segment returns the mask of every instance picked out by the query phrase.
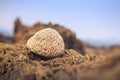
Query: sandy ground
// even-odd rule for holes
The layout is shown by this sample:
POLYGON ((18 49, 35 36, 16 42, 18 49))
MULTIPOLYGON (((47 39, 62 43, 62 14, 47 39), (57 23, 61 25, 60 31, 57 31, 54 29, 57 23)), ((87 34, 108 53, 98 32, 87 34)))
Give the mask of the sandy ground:
POLYGON ((119 80, 120 78, 120 46, 114 46, 107 48, 98 48, 90 46, 86 46, 82 41, 76 38, 75 33, 68 29, 62 26, 57 25, 50 24, 52 23, 47 24, 37 23, 34 25, 29 27, 22 24, 21 23, 19 19, 18 18, 15 22, 15 28, 14 33, 15 33, 13 37, 9 38, 10 37, 1 36, 0 41, 0 80, 119 80), (43 56, 38 55, 35 53, 30 51, 26 46, 26 42, 36 31, 48 27, 49 27, 57 30, 62 36, 64 40, 65 44, 66 47, 64 53, 59 56, 51 58, 47 58, 43 56))

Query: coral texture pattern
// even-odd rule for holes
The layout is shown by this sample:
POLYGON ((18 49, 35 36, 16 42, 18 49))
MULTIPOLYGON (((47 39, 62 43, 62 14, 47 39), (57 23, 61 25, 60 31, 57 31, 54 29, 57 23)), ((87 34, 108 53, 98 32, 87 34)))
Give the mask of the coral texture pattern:
POLYGON ((47 57, 53 57, 58 56, 62 54, 64 50, 64 42, 62 38, 59 33, 55 30, 50 28, 46 28, 44 29, 43 29, 35 33, 27 42, 27 48, 31 50, 31 51, 36 53, 42 56, 47 57))

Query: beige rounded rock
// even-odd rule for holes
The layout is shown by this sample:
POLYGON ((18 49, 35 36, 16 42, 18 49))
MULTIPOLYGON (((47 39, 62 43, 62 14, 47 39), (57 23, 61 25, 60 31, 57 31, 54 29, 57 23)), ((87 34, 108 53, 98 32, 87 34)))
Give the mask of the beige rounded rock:
POLYGON ((64 51, 64 46, 65 48, 63 38, 61 36, 56 30, 50 28, 46 28, 44 29, 43 29, 35 33, 27 42, 27 48, 31 50, 32 52, 36 52, 35 53, 45 57, 53 57, 61 55, 64 51))

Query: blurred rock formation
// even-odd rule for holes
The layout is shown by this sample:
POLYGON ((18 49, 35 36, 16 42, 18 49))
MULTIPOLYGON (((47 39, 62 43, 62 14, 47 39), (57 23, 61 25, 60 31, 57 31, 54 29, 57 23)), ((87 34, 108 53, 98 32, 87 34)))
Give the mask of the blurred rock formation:
POLYGON ((56 30, 60 33, 64 40, 65 44, 65 48, 68 49, 74 49, 78 51, 82 54, 84 55, 85 53, 84 47, 84 43, 80 40, 76 38, 76 34, 70 30, 66 28, 63 26, 61 26, 57 24, 52 24, 51 22, 47 24, 39 23, 39 22, 33 25, 34 26, 29 26, 22 24, 23 23, 19 20, 21 19, 16 19, 15 23, 14 32, 14 43, 18 43, 16 44, 20 43, 21 44, 26 43, 29 38, 36 32, 42 29, 47 28, 52 28, 56 30))

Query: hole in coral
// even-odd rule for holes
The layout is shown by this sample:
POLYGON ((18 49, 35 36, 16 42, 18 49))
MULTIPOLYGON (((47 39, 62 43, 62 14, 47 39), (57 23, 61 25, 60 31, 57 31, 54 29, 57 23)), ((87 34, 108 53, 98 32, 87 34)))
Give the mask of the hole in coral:
POLYGON ((43 49, 46 51, 46 48, 43 49))

